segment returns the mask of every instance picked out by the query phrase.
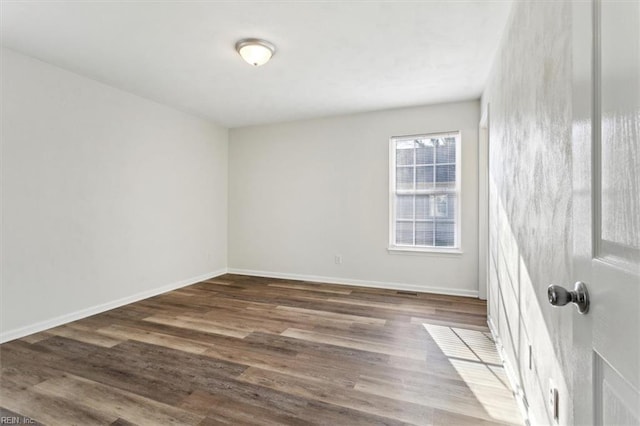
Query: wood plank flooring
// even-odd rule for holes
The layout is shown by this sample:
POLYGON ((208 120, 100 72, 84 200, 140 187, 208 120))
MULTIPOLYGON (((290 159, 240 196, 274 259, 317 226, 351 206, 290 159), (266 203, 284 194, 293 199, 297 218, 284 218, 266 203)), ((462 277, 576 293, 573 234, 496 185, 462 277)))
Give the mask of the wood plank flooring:
POLYGON ((225 275, 4 344, 0 346, 0 416, 26 417, 46 425, 219 425, 223 424, 296 425, 466 425, 523 424, 486 324, 486 303, 476 299, 419 293, 411 294, 386 290, 233 275, 225 275))

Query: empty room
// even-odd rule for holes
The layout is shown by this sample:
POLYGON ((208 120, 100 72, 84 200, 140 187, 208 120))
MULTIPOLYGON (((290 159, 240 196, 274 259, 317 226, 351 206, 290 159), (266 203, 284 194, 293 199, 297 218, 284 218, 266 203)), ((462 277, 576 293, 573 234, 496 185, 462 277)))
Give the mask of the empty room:
POLYGON ((640 425, 640 0, 210 1, 116 1, 0 0, 0 424, 39 425, 640 425))

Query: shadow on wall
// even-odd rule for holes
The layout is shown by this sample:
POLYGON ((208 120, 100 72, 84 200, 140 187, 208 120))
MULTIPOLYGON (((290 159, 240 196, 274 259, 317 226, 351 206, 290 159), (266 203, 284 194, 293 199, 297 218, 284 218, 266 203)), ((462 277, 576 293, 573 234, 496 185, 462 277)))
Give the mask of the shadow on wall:
MULTIPOLYGON (((496 343, 507 363, 504 368, 516 387, 514 391, 528 416, 532 424, 555 424, 548 409, 544 409, 545 420, 539 418, 541 412, 531 411, 529 407, 547 407, 547 397, 551 379, 561 395, 569 395, 567 379, 558 373, 560 364, 555 351, 550 332, 541 304, 541 295, 536 293, 547 287, 545 283, 534 284, 502 201, 498 196, 494 181, 490 176, 491 211, 489 263, 489 298, 488 321, 496 337, 496 343)), ((561 418, 565 418, 567 413, 560 412, 561 418)))

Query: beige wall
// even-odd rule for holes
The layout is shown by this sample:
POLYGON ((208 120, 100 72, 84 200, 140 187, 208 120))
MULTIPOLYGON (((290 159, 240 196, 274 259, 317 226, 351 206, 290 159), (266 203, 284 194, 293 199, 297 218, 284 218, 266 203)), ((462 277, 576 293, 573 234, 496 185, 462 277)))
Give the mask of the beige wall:
POLYGON ((183 284, 225 270, 227 262, 227 129, 2 48, 2 100, 1 123, 2 189, 1 340, 6 340, 183 284))
POLYGON ((490 103, 490 188, 489 319, 499 338, 509 365, 529 408, 532 424, 553 424, 547 402, 550 378, 560 390, 560 424, 572 424, 571 379, 565 372, 570 371, 573 309, 554 309, 546 300, 546 289, 549 284, 571 285, 572 243, 571 72, 571 7, 568 1, 547 2, 525 1, 514 3, 511 17, 482 99, 483 111, 490 103), (529 368, 529 344, 532 344, 532 369, 529 368))
POLYGON ((477 204, 477 157, 479 101, 384 111, 230 130, 229 159, 229 266, 231 270, 266 275, 358 284, 364 284, 477 296, 478 223, 477 204), (446 131, 461 130, 462 138, 462 254, 392 254, 388 252, 389 214, 389 137, 394 136, 446 131), (342 256, 343 264, 334 263, 334 255, 342 256))

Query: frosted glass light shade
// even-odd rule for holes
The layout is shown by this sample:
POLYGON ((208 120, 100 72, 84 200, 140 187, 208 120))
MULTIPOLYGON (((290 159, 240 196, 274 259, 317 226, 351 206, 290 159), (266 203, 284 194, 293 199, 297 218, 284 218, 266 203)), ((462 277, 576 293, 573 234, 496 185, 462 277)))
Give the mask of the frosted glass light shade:
POLYGON ((260 66, 268 62, 275 52, 275 46, 267 41, 258 39, 244 39, 236 42, 236 49, 242 58, 248 63, 254 66, 260 66))

